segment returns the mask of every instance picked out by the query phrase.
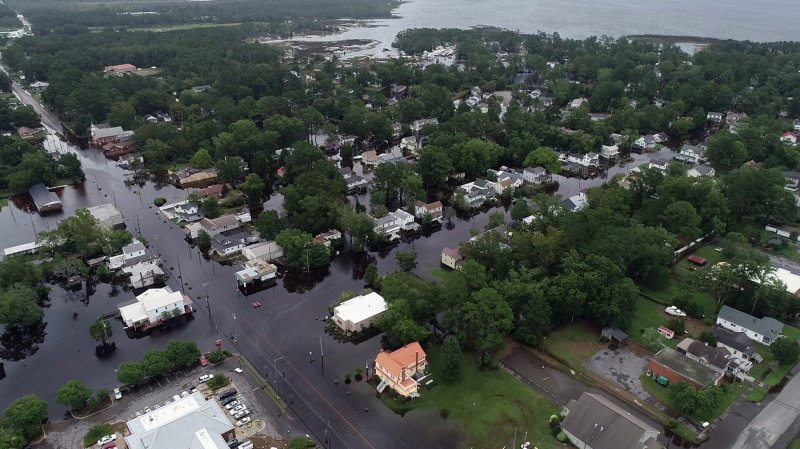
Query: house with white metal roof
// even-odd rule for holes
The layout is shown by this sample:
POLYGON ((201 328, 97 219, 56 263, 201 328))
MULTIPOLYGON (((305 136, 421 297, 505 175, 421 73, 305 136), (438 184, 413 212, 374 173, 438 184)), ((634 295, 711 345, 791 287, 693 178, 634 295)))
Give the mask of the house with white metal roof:
POLYGON ((345 331, 354 332, 361 331, 371 326, 377 318, 387 310, 387 304, 384 298, 377 293, 372 292, 365 295, 357 296, 342 303, 334 308, 334 314, 332 318, 335 324, 345 331))

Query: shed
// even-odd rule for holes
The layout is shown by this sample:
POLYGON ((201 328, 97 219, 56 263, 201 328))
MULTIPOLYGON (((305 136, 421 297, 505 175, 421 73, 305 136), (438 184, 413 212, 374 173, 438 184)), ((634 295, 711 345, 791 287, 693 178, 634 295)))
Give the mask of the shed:
POLYGON ((621 343, 625 341, 629 337, 626 333, 618 328, 614 327, 607 327, 601 330, 601 340, 606 341, 615 341, 621 343))
POLYGON ((701 266, 705 265, 707 263, 706 259, 696 255, 692 255, 687 258, 687 261, 696 265, 701 266))
POLYGON ((37 209, 41 213, 43 213, 62 209, 62 203, 56 194, 50 191, 41 183, 31 186, 28 191, 37 209))

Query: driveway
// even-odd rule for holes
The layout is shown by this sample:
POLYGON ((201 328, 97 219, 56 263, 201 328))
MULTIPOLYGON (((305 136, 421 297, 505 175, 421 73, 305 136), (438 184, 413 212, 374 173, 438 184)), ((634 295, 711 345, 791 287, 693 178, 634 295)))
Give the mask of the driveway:
POLYGON ((628 349, 622 348, 614 350, 606 348, 598 352, 584 362, 585 366, 590 370, 612 381, 616 384, 629 391, 639 398, 646 401, 650 399, 649 393, 645 390, 640 381, 639 377, 646 372, 648 364, 648 359, 635 354, 628 349))

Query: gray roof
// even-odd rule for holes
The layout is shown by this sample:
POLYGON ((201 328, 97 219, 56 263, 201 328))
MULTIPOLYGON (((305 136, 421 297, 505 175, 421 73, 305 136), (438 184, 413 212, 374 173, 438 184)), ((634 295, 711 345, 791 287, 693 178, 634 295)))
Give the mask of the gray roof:
POLYGON ((708 346, 706 343, 699 341, 692 341, 686 350, 687 353, 699 358, 703 358, 711 365, 715 366, 721 370, 725 370, 727 367, 732 357, 730 351, 724 348, 708 346))
POLYGON ((140 251, 146 250, 146 247, 140 242, 135 242, 137 243, 132 243, 123 247, 123 253, 127 254, 134 253, 140 251))
POLYGON ((653 358, 653 360, 670 369, 678 373, 685 378, 689 379, 703 386, 713 385, 721 376, 712 369, 679 353, 674 349, 667 347, 658 352, 653 358))
POLYGON ((584 392, 579 399, 570 401, 566 408, 570 411, 562 423, 562 428, 583 442, 591 445, 592 449, 641 449, 645 447, 657 448, 662 446, 653 440, 654 446, 641 441, 645 439, 652 440, 659 431, 600 394, 584 392))
POLYGON ((524 169, 525 172, 530 172, 534 174, 541 174, 546 173, 546 170, 542 167, 538 166, 533 168, 529 167, 524 169))
POLYGON ((230 235, 223 234, 219 234, 215 236, 212 240, 212 246, 215 250, 222 251, 226 249, 234 247, 243 244, 249 236, 249 233, 244 231, 228 234, 230 235))
POLYGON ((60 200, 57 195, 49 191, 41 182, 29 188, 28 192, 32 198, 37 208, 44 207, 53 204, 61 204, 60 200))
POLYGON ((629 337, 626 333, 620 329, 615 327, 609 327, 602 329, 601 334, 605 338, 617 340, 619 342, 623 342, 629 337))
POLYGON ((776 339, 782 332, 784 324, 771 317, 756 318, 748 314, 732 308, 728 306, 723 306, 719 312, 718 317, 764 336, 772 340, 776 339))
POLYGON ((703 175, 707 175, 711 173, 714 170, 713 167, 704 164, 698 165, 697 165, 692 168, 697 171, 699 174, 703 175))

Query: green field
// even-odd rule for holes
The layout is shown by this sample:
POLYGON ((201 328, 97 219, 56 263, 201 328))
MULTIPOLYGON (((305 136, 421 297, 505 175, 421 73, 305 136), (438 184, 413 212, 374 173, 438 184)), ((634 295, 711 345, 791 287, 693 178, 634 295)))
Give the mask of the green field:
POLYGON ((551 354, 563 360, 572 368, 578 370, 583 370, 583 362, 588 358, 600 350, 606 347, 607 345, 599 343, 600 332, 600 328, 589 322, 580 321, 572 324, 563 326, 553 331, 545 340, 545 349, 551 354))
POLYGON ((747 396, 747 398, 746 399, 752 402, 759 402, 764 399, 768 391, 760 387, 759 387, 755 389, 747 396))
POLYGON ((467 435, 466 447, 478 448, 511 446, 516 428, 518 441, 526 431, 529 440, 540 449, 553 449, 562 445, 549 433, 548 417, 559 412, 558 407, 508 373, 502 370, 479 370, 478 357, 473 354, 465 354, 461 382, 452 385, 440 382, 436 375, 439 369, 440 355, 438 348, 428 350, 429 371, 437 381, 432 389, 424 388, 420 390, 421 397, 405 403, 392 399, 385 393, 381 395, 382 401, 398 412, 418 409, 436 409, 448 420, 457 420, 463 427, 467 435))

